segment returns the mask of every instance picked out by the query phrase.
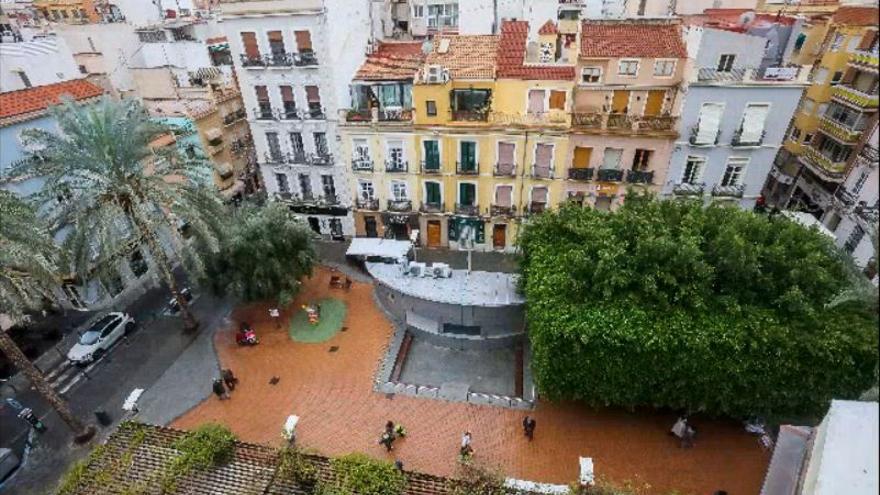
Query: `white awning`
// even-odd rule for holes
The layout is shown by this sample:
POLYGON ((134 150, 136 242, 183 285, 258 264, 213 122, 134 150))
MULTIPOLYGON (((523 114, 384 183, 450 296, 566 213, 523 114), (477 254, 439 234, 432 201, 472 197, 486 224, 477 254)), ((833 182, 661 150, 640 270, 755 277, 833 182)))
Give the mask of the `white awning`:
POLYGON ((368 238, 353 238, 345 255, 349 256, 377 257, 393 259, 397 260, 406 257, 412 246, 411 241, 401 241, 388 239, 368 238))
POLYGON ((836 236, 817 219, 811 214, 806 212, 792 211, 782 211, 782 215, 797 223, 798 223, 807 228, 816 227, 819 231, 832 239, 836 239, 836 236))

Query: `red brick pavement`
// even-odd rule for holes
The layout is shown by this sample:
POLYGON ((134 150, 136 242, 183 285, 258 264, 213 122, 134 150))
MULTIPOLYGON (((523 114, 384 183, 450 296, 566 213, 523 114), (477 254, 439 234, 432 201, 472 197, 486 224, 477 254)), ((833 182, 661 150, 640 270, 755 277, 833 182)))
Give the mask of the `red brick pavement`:
POLYGON ((400 458, 407 468, 445 476, 455 472, 458 442, 463 431, 471 430, 476 461, 501 468, 508 476, 548 482, 567 483, 578 477, 578 455, 593 457, 597 475, 615 481, 635 480, 650 485, 649 493, 664 493, 670 490, 703 495, 722 488, 732 495, 757 495, 769 460, 754 438, 747 435, 737 423, 704 420, 697 423, 699 434, 694 449, 681 450, 667 432, 674 420, 672 415, 649 412, 633 413, 607 409, 598 410, 579 405, 541 402, 532 415, 538 421, 534 441, 528 443, 521 433, 523 412, 493 407, 398 396, 391 398, 371 390, 375 373, 393 328, 374 303, 371 284, 355 283, 349 292, 328 288, 329 270, 318 269, 313 278, 304 282, 302 293, 282 316, 285 322, 300 304, 326 296, 343 298, 348 305, 347 330, 320 344, 295 343, 269 320, 266 303, 243 307, 233 313, 237 321, 249 321, 257 330, 262 342, 256 347, 238 347, 234 342, 233 327, 216 335, 216 347, 223 366, 232 368, 241 381, 229 400, 208 399, 175 421, 173 427, 190 428, 209 420, 227 424, 241 439, 254 442, 281 444, 280 430, 289 413, 302 417, 297 430, 299 444, 332 456, 359 450, 381 458, 400 458), (395 450, 388 455, 377 441, 388 418, 405 425, 410 435, 395 443, 395 450), (273 375, 281 378, 277 386, 268 384, 273 375), (338 352, 328 353, 329 346, 339 346, 338 352))

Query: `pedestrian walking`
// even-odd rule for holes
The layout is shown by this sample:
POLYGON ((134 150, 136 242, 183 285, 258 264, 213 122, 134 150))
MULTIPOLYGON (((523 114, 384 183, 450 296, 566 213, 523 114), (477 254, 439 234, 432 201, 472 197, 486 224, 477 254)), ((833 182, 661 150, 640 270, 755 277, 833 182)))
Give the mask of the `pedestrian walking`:
POLYGON ((528 439, 529 441, 533 440, 534 431, 536 426, 536 420, 527 415, 523 420, 523 426, 524 434, 528 439))
POLYGON ((394 464, 396 469, 400 472, 403 472, 404 470, 404 466, 402 461, 398 459, 396 459, 394 464))
POLYGON ((387 452, 393 451, 393 436, 386 431, 382 435, 378 443, 385 446, 387 452))
POLYGON ((233 391, 238 381, 237 377, 235 377, 231 369, 225 368, 221 372, 222 379, 226 387, 229 391, 233 391))
POLYGON ((472 436, 470 432, 466 431, 463 435, 461 440, 460 455, 461 460, 464 461, 468 460, 473 454, 474 451, 472 445, 472 436))
POLYGON ((281 329, 280 318, 280 312, 278 308, 270 308, 269 310, 269 314, 271 318, 275 321, 275 325, 277 329, 281 329))
POLYGON ((393 421, 389 420, 386 422, 385 429, 385 434, 389 435, 392 439, 393 441, 396 437, 395 432, 395 427, 393 421))
POLYGON ((222 380, 218 378, 214 380, 213 385, 213 391, 221 401, 229 398, 229 394, 223 384, 222 380))

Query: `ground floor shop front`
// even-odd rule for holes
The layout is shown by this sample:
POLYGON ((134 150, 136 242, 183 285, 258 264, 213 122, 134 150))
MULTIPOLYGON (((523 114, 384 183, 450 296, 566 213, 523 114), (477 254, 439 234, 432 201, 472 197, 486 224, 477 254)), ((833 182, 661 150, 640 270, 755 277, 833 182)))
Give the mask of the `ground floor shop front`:
POLYGON ((482 217, 441 214, 372 212, 368 211, 354 211, 355 235, 359 237, 373 237, 409 240, 416 234, 418 246, 428 248, 437 248, 468 249, 472 245, 474 250, 483 251, 500 251, 511 252, 515 250, 516 239, 521 223, 520 219, 501 217, 482 217))

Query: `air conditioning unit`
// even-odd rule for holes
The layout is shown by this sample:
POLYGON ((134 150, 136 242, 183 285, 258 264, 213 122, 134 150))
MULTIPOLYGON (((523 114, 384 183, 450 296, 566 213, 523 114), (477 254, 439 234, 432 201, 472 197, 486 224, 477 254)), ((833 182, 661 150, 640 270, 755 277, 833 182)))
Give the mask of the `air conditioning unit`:
POLYGON ((409 264, 409 274, 414 277, 423 277, 426 272, 426 264, 421 262, 413 262, 409 264))
POLYGON ((441 84, 447 82, 449 79, 449 71, 438 65, 430 65, 425 68, 423 80, 427 83, 432 84, 441 84))
POLYGON ((434 263, 431 268, 432 273, 434 278, 450 278, 452 275, 452 271, 449 265, 445 263, 434 263))

